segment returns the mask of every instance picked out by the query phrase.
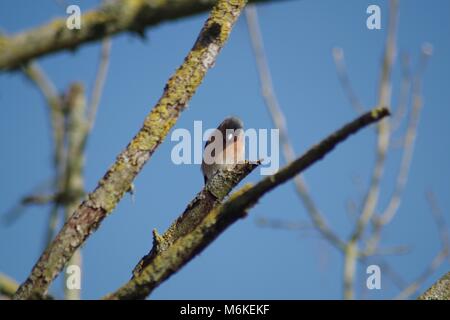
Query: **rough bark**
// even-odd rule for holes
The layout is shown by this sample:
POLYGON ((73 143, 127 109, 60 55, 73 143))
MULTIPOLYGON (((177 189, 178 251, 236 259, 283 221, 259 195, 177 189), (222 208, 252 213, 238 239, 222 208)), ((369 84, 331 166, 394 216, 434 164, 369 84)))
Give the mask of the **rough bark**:
POLYGON ((153 231, 153 246, 148 254, 142 258, 133 271, 133 276, 137 276, 144 268, 152 262, 156 255, 167 249, 177 240, 191 232, 205 217, 211 210, 221 203, 221 202, 238 183, 243 179, 255 168, 261 163, 259 162, 254 163, 246 162, 242 164, 238 164, 231 170, 227 170, 219 171, 196 196, 189 204, 181 216, 177 218, 163 235, 159 235, 155 228, 153 231))
POLYGON ((448 272, 442 277, 425 292, 417 298, 420 300, 450 300, 450 272, 448 272))
POLYGON ((134 278, 113 293, 105 297, 105 299, 144 299, 162 282, 179 270, 217 238, 227 228, 239 219, 245 217, 249 209, 266 193, 300 173, 325 156, 339 143, 359 130, 389 115, 388 108, 376 108, 344 126, 310 149, 303 155, 274 174, 263 179, 255 185, 247 185, 235 193, 222 205, 216 207, 189 233, 181 237, 166 249, 155 255, 151 262, 144 267, 134 278))
MULTIPOLYGON (((12 36, 0 36, 0 71, 16 68, 28 61, 45 55, 63 50, 74 50, 81 45, 123 32, 134 32, 143 36, 145 28, 167 21, 200 13, 211 9, 218 0, 178 0, 174 1, 146 0, 118 0, 108 2, 96 9, 87 12, 81 16, 81 29, 69 30, 66 25, 66 17, 57 19, 40 27, 12 36)), ((254 0, 251 2, 266 2, 271 0, 254 0)))
POLYGON ((16 299, 41 298, 47 291, 51 283, 74 253, 99 226, 103 219, 109 215, 126 192, 130 189, 134 179, 173 126, 202 81, 206 73, 214 64, 219 52, 224 45, 230 34, 231 30, 246 2, 245 0, 220 0, 213 9, 193 47, 183 63, 169 80, 166 85, 162 96, 145 120, 143 126, 99 182, 97 188, 87 196, 63 227, 57 236, 40 257, 27 280, 22 284, 15 295, 16 299))

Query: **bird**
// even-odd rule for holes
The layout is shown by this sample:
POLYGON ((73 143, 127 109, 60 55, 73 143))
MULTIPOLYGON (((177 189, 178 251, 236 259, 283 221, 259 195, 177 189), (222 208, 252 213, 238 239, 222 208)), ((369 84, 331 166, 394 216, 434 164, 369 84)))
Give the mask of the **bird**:
POLYGON ((244 126, 242 120, 234 116, 225 118, 211 134, 204 148, 201 170, 203 174, 205 185, 219 170, 230 169, 237 163, 244 161, 244 126))

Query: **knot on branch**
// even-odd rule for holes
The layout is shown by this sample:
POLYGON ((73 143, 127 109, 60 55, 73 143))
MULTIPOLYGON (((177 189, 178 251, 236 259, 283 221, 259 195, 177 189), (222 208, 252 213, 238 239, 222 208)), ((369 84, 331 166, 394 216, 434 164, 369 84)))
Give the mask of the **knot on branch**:
POLYGON ((163 236, 160 235, 156 229, 153 229, 152 233, 153 235, 153 250, 157 253, 164 251, 167 247, 167 245, 163 237, 163 236))
POLYGON ((220 24, 216 22, 213 22, 206 26, 205 25, 205 29, 201 33, 199 38, 196 44, 202 47, 207 47, 212 43, 216 42, 218 39, 220 35, 221 31, 222 28, 220 24))

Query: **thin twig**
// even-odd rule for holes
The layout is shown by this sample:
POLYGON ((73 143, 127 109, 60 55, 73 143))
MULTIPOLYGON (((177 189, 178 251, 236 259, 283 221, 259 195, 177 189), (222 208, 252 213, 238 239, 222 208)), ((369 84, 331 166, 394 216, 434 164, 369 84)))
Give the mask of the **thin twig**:
POLYGON ((419 118, 420 118, 420 113, 422 109, 422 101, 421 84, 429 57, 431 56, 431 49, 429 49, 429 45, 424 45, 422 52, 418 71, 413 84, 413 97, 412 108, 409 123, 403 145, 404 150, 398 175, 395 189, 387 207, 381 216, 382 223, 385 224, 389 223, 399 208, 401 199, 407 180, 414 149, 415 139, 417 134, 419 118))
POLYGON ((442 264, 449 257, 450 251, 450 241, 448 231, 448 227, 444 218, 443 212, 441 210, 433 193, 429 191, 426 195, 427 200, 430 206, 434 221, 438 230, 441 243, 441 249, 435 256, 431 262, 419 276, 407 287, 394 298, 400 300, 407 299, 416 293, 425 282, 442 264))
POLYGON ((58 93, 54 85, 41 67, 36 62, 32 62, 22 67, 24 73, 36 86, 40 91, 43 96, 46 103, 50 110, 50 118, 53 143, 53 163, 55 170, 55 176, 53 180, 53 191, 56 195, 51 209, 49 215, 49 220, 45 237, 44 248, 45 250, 54 238, 59 219, 61 201, 57 197, 62 194, 65 167, 65 163, 67 159, 65 152, 65 136, 66 138, 64 115, 64 102, 62 98, 58 93))
MULTIPOLYGON (((269 66, 265 54, 262 36, 259 25, 256 7, 250 4, 245 11, 248 28, 260 80, 262 95, 275 127, 279 129, 280 139, 284 157, 287 163, 292 162, 295 158, 295 153, 289 138, 286 121, 283 113, 279 104, 274 90, 269 66)), ((344 242, 332 231, 309 193, 306 183, 301 175, 297 175, 294 179, 297 192, 315 226, 322 236, 326 239, 333 245, 340 249, 344 248, 344 242)))
POLYGON ((353 89, 347 70, 345 62, 344 54, 344 50, 340 47, 336 47, 332 49, 332 53, 336 68, 339 81, 351 105, 358 114, 360 114, 364 112, 366 108, 362 104, 353 89))
POLYGON ((409 100, 412 80, 410 62, 410 58, 408 54, 403 54, 401 59, 402 73, 402 77, 400 93, 397 107, 392 117, 391 123, 391 127, 393 132, 399 128, 406 113, 409 100))
POLYGON ((111 47, 111 42, 110 38, 105 38, 102 42, 100 61, 91 98, 89 105, 87 109, 88 114, 87 119, 88 119, 89 131, 91 131, 94 125, 96 115, 102 94, 104 85, 106 78, 108 70, 109 62, 111 47))
POLYGON ((54 201, 56 196, 52 195, 44 194, 37 193, 33 193, 26 196, 19 200, 19 202, 10 209, 3 215, 1 220, 5 225, 9 225, 16 221, 24 211, 27 208, 32 205, 45 205, 54 201))
MULTIPOLYGON (((389 123, 388 119, 378 122, 378 133, 377 156, 375 167, 372 175, 370 187, 364 202, 361 215, 358 221, 355 229, 350 239, 359 239, 369 221, 374 213, 379 194, 379 188, 389 142, 389 123)), ((391 81, 390 79, 395 51, 395 40, 398 10, 398 0, 390 0, 390 8, 391 8, 389 21, 387 41, 384 57, 381 79, 378 105, 389 107, 391 95, 391 81)))
POLYGON ((311 230, 313 227, 310 223, 304 222, 287 221, 280 219, 275 219, 263 217, 260 217, 256 219, 256 223, 258 226, 275 229, 287 230, 298 231, 311 230))
POLYGON ((48 225, 44 241, 44 251, 53 240, 56 234, 56 232, 58 225, 60 221, 60 217, 59 206, 54 205, 50 213, 48 222, 47 227, 48 225))
POLYGON ((422 102, 421 83, 423 78, 427 63, 432 52, 430 45, 425 44, 422 48, 418 71, 414 76, 412 92, 413 96, 412 101, 412 109, 410 113, 408 124, 403 145, 403 152, 399 171, 396 180, 394 191, 390 198, 387 206, 380 216, 373 217, 373 229, 372 234, 367 241, 365 251, 369 254, 375 250, 381 237, 381 233, 383 226, 388 225, 397 212, 400 206, 402 197, 406 184, 410 169, 410 165, 412 161, 416 136, 418 129, 418 125, 422 108, 422 102))
MULTIPOLYGON (((364 200, 361 213, 349 240, 345 248, 344 269, 344 299, 353 299, 354 295, 354 279, 356 268, 356 261, 358 254, 358 242, 362 236, 369 222, 374 214, 378 201, 380 189, 380 184, 384 168, 387 151, 389 146, 390 128, 388 119, 384 119, 377 124, 377 150, 375 167, 373 171, 369 188, 364 200)), ((378 106, 385 106, 389 108, 391 100, 391 80, 392 66, 394 61, 396 48, 396 40, 398 13, 398 0, 390 0, 390 11, 387 34, 386 45, 383 57, 383 63, 379 86, 378 101, 378 106)))

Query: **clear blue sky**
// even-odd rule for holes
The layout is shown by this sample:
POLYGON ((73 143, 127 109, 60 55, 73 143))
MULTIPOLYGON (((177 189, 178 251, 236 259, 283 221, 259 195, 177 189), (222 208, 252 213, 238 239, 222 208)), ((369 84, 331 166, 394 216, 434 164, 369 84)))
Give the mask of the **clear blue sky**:
MULTIPOLYGON (((363 104, 369 107, 375 105, 381 57, 387 23, 387 2, 379 0, 293 1, 259 5, 260 21, 277 94, 287 118, 291 139, 298 154, 355 116, 339 84, 331 54, 333 46, 344 47, 349 72, 354 88, 363 104), (366 9, 369 4, 379 4, 382 10, 382 30, 370 31, 365 27, 366 9)), ((236 223, 195 259, 158 288, 151 297, 157 299, 246 299, 338 299, 342 297, 342 255, 316 234, 263 228, 254 223, 259 216, 290 221, 310 221, 290 182, 264 197, 247 218, 236 223)), ((450 200, 450 125, 450 91, 448 87, 450 71, 450 1, 409 0, 401 2, 398 49, 412 55, 412 64, 416 64, 422 43, 430 42, 435 49, 424 79, 424 105, 410 177, 399 212, 383 234, 382 247, 406 245, 412 249, 408 254, 386 258, 394 269, 408 282, 416 278, 440 249, 439 238, 424 195, 425 190, 432 188, 449 224, 450 200)), ((198 34, 206 14, 159 25, 147 31, 147 42, 127 33, 114 37, 110 69, 96 124, 87 148, 86 171, 86 187, 89 192, 141 125, 145 116, 158 99, 168 78, 183 60, 198 34)), ((199 165, 175 166, 170 160, 170 151, 174 144, 167 138, 135 181, 135 202, 127 195, 83 247, 83 298, 97 298, 115 289, 130 278, 132 268, 151 246, 151 229, 156 228, 162 233, 181 212, 203 185, 199 165)), ((0 73, 0 145, 2 152, 0 171, 0 215, 6 212, 23 196, 52 176, 50 134, 46 105, 37 90, 19 73, 0 73)), ((175 127, 192 129, 194 120, 202 120, 205 127, 214 127, 225 117, 232 114, 241 117, 248 128, 273 128, 262 100, 245 22, 242 16, 217 62, 177 123, 175 127)), ((345 239, 356 219, 345 210, 348 200, 361 201, 374 163, 375 134, 373 129, 367 129, 340 146, 322 161, 307 171, 305 176, 314 198, 334 230, 345 239)), ((11 226, 0 225, 0 270, 21 282, 25 279, 43 249, 44 233, 49 213, 49 207, 31 207, 11 226)), ((65 14, 64 4, 79 4, 83 11, 96 6, 99 1, 1 0, 0 5, 0 28, 9 33, 28 29, 65 14)), ((39 61, 61 91, 76 79, 92 87, 99 54, 99 44, 89 44, 72 53, 65 52, 45 57, 39 61)), ((388 201, 399 164, 401 150, 393 149, 389 155, 378 210, 382 210, 388 201)), ((382 289, 363 293, 369 299, 391 298, 399 291, 386 276, 382 276, 382 289)), ((358 267, 357 296, 361 297, 365 283, 365 268, 361 263, 358 267)), ((394 106, 398 97, 401 70, 398 63, 394 70, 394 106)), ((450 268, 449 260, 425 283, 427 287, 450 268)), ((56 281, 51 290, 61 295, 62 281, 56 281)), ((261 176, 254 172, 246 181, 257 181, 261 176)))

